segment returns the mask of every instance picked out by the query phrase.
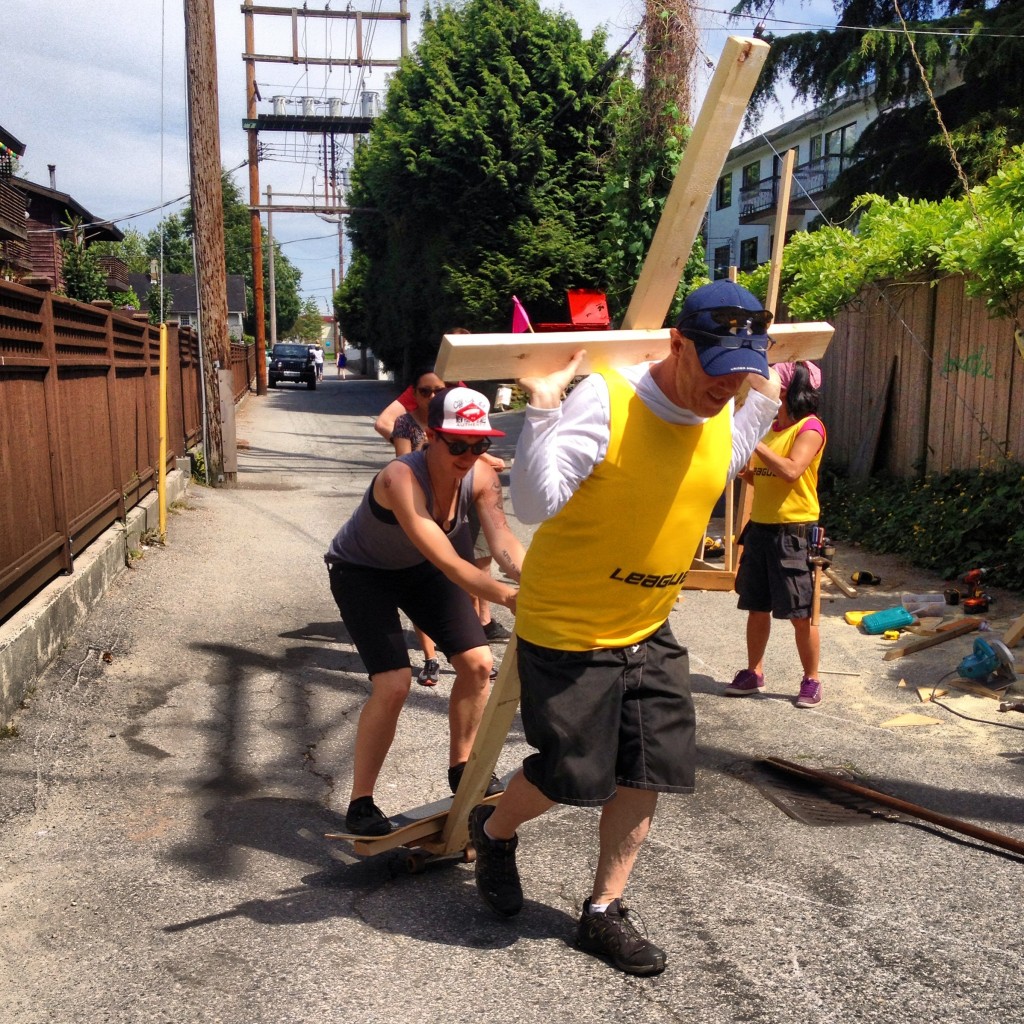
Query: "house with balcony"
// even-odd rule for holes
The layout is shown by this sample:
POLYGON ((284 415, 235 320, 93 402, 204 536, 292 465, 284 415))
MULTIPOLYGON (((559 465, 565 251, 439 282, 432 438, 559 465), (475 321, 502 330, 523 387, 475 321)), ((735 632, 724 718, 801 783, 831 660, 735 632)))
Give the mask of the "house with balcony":
POLYGON ((769 260, 773 243, 783 156, 791 149, 797 149, 785 234, 808 228, 817 218, 826 217, 830 204, 830 189, 841 172, 850 164, 852 147, 866 126, 878 117, 879 111, 872 95, 843 98, 794 118, 781 125, 733 147, 724 166, 705 219, 704 243, 711 279, 726 278, 730 265, 746 272, 769 260))
POLYGON ((23 196, 12 184, 18 158, 24 155, 25 146, 0 125, 0 262, 7 262, 7 245, 11 242, 26 244, 29 236, 26 221, 26 204, 23 196))

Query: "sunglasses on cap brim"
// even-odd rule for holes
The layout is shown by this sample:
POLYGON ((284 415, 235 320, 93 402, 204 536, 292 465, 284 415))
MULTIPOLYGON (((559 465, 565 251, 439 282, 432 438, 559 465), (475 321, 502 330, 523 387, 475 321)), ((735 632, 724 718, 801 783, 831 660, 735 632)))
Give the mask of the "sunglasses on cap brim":
POLYGON ((764 334, 774 319, 773 313, 768 310, 751 310, 736 306, 727 306, 708 309, 695 312, 686 318, 687 320, 704 315, 709 317, 716 325, 727 328, 732 332, 743 330, 758 334, 764 334))
POLYGON ((460 456, 469 451, 478 456, 483 454, 492 446, 492 438, 488 437, 484 437, 477 441, 472 443, 459 439, 452 441, 447 440, 442 434, 438 433, 436 435, 439 440, 443 442, 453 456, 460 456))
POLYGON ((775 340, 766 335, 737 335, 731 334, 719 335, 690 328, 684 328, 685 332, 699 349, 713 348, 717 347, 728 350, 735 350, 746 348, 759 353, 765 353, 775 340))

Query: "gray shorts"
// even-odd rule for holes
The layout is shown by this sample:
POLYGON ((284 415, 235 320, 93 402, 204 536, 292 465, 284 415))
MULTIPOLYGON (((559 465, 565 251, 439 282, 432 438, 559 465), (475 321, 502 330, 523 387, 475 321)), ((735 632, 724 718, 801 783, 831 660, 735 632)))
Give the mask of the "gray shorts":
POLYGON ((556 803, 597 807, 611 800, 619 786, 664 792, 691 793, 695 782, 695 714, 690 689, 687 651, 679 646, 666 622, 646 640, 634 646, 576 652, 541 647, 519 638, 517 648, 521 691, 521 710, 526 740, 538 751, 524 759, 524 777, 556 803))
POLYGON ((813 599, 813 573, 808 561, 808 538, 812 524, 764 524, 749 522, 740 538, 743 550, 734 586, 739 596, 738 609, 747 611, 770 612, 775 619, 807 618, 811 615, 813 599))

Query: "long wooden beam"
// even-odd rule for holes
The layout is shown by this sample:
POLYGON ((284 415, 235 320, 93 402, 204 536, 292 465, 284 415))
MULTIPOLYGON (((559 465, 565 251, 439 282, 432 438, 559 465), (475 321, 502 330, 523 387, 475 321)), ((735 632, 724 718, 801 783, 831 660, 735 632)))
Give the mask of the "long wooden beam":
MULTIPOLYGON (((653 330, 606 330, 533 334, 528 333, 444 335, 435 366, 436 372, 445 380, 499 380, 546 374, 565 366, 572 354, 580 348, 586 349, 587 354, 580 368, 582 374, 664 358, 669 353, 669 329, 653 330)), ((770 333, 774 343, 768 350, 769 363, 821 359, 835 330, 826 322, 772 325, 770 333)))
POLYGON ((626 329, 655 329, 664 324, 702 221, 769 50, 767 42, 752 38, 728 37, 674 180, 622 325, 626 329))

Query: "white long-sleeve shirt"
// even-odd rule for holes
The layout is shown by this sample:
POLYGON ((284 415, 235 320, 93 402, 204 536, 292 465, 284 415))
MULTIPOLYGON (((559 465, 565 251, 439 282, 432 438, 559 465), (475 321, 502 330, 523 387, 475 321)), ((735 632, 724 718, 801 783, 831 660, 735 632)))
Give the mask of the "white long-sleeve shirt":
MULTIPOLYGON (((540 523, 557 513, 605 455, 610 437, 610 404, 607 384, 600 374, 592 374, 579 384, 557 409, 540 409, 528 405, 510 476, 510 495, 516 516, 525 524, 540 523)), ((781 403, 751 389, 742 408, 734 415, 732 437, 733 448, 728 474, 729 481, 746 465, 756 445, 769 429, 781 403)), ((704 422, 703 418, 670 402, 651 376, 649 363, 620 369, 642 402, 660 418, 671 423, 697 425, 704 422)))

